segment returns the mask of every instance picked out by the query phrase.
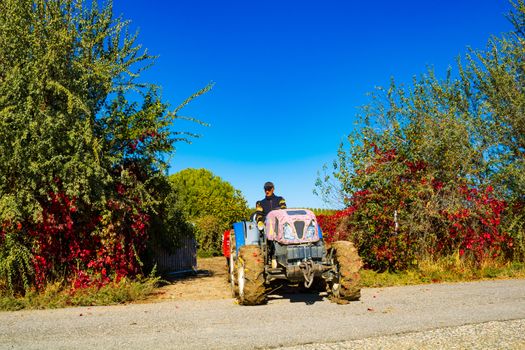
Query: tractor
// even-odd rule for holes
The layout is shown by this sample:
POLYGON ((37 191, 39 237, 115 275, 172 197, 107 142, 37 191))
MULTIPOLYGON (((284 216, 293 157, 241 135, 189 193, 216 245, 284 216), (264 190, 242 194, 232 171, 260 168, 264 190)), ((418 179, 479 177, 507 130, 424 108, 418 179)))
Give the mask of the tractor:
POLYGON ((362 262, 353 244, 347 241, 338 241, 325 245, 320 227, 313 212, 307 209, 278 209, 268 213, 264 222, 246 221, 236 222, 224 238, 225 255, 228 259, 229 272, 232 294, 241 305, 255 305, 264 304, 267 300, 268 292, 276 285, 286 285, 303 289, 313 289, 319 292, 326 291, 331 299, 339 304, 360 299, 360 278, 359 271, 362 266, 362 262))

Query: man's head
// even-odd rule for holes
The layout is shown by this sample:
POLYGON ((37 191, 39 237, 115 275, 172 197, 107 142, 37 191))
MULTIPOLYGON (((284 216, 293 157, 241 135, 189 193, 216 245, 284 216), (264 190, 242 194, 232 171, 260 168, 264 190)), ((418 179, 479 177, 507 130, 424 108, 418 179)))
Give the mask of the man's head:
POLYGON ((274 192, 274 186, 272 182, 267 182, 264 184, 264 188, 265 194, 267 197, 272 195, 274 192))

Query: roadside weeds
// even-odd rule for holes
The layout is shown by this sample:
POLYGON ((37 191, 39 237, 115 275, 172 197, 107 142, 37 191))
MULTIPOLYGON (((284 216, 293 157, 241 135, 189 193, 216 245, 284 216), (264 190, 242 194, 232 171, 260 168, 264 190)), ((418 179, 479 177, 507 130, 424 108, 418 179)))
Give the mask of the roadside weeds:
MULTIPOLYGON (((226 265, 223 257, 199 258, 198 265, 206 274, 177 279, 170 282, 165 282, 160 286, 160 277, 148 277, 133 281, 125 279, 112 283, 101 288, 92 288, 80 290, 73 292, 60 284, 49 284, 43 292, 31 292, 23 296, 0 295, 0 311, 14 311, 24 309, 47 309, 82 306, 109 305, 138 302, 161 302, 165 300, 199 300, 222 299, 231 297, 227 280, 226 265)), ((470 266, 457 257, 453 256, 433 261, 423 261, 418 263, 418 268, 399 272, 378 272, 370 270, 360 270, 362 288, 375 288, 448 282, 449 283, 501 279, 525 279, 525 263, 508 263, 486 262, 479 266, 470 266)))

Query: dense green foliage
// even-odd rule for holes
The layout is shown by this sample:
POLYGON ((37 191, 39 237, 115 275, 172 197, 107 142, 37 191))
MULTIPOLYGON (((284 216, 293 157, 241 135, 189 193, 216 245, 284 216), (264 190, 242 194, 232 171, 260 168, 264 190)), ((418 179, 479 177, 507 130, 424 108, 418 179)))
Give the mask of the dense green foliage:
POLYGON ((479 106, 479 118, 476 124, 482 136, 482 144, 486 148, 487 170, 487 177, 499 194, 507 200, 510 209, 505 217, 505 229, 511 233, 514 239, 515 257, 523 261, 525 257, 525 90, 525 60, 525 2, 520 0, 513 4, 516 10, 507 15, 514 27, 513 31, 501 37, 492 38, 486 50, 473 52, 467 58, 469 63, 465 69, 465 79, 472 86, 472 97, 479 106))
POLYGON ((1 0, 0 6, 0 290, 14 293, 35 287, 40 288, 50 281, 65 280, 77 287, 108 283, 112 279, 136 275, 141 269, 140 256, 144 250, 152 221, 162 200, 158 188, 164 181, 162 173, 166 166, 162 155, 173 150, 175 142, 188 139, 191 135, 173 130, 173 124, 179 118, 177 112, 194 97, 204 93, 209 87, 198 92, 173 111, 169 110, 154 86, 138 82, 139 73, 152 63, 152 58, 136 44, 137 36, 128 34, 128 22, 113 17, 111 1, 101 7, 96 0, 88 4, 82 0, 1 0))
POLYGON ((231 184, 205 169, 185 169, 169 177, 174 189, 177 199, 175 208, 181 211, 189 221, 194 224, 201 254, 209 255, 221 253, 221 243, 222 233, 231 227, 232 223, 248 218, 249 210, 246 201, 239 190, 235 189, 231 184))
POLYGON ((317 192, 326 199, 337 198, 347 209, 332 216, 321 218, 330 236, 354 240, 368 266, 378 269, 405 269, 427 258, 457 253, 463 258, 480 264, 487 259, 524 259, 525 127, 524 57, 525 51, 525 4, 520 0, 509 17, 515 27, 514 31, 500 38, 492 38, 486 51, 471 51, 465 64, 459 63, 457 74, 450 70, 446 79, 438 79, 432 71, 414 80, 410 87, 399 86, 393 81, 390 87, 373 93, 371 103, 364 107, 360 126, 348 137, 348 142, 341 145, 332 169, 325 168, 324 176, 317 181, 317 192))

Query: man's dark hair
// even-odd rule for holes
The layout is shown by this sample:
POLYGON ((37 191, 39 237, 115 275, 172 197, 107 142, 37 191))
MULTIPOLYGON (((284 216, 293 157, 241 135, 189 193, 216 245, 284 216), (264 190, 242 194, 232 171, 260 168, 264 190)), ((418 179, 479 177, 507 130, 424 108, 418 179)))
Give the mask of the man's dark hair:
POLYGON ((274 184, 271 182, 266 182, 264 185, 264 190, 269 190, 274 188, 274 184))

